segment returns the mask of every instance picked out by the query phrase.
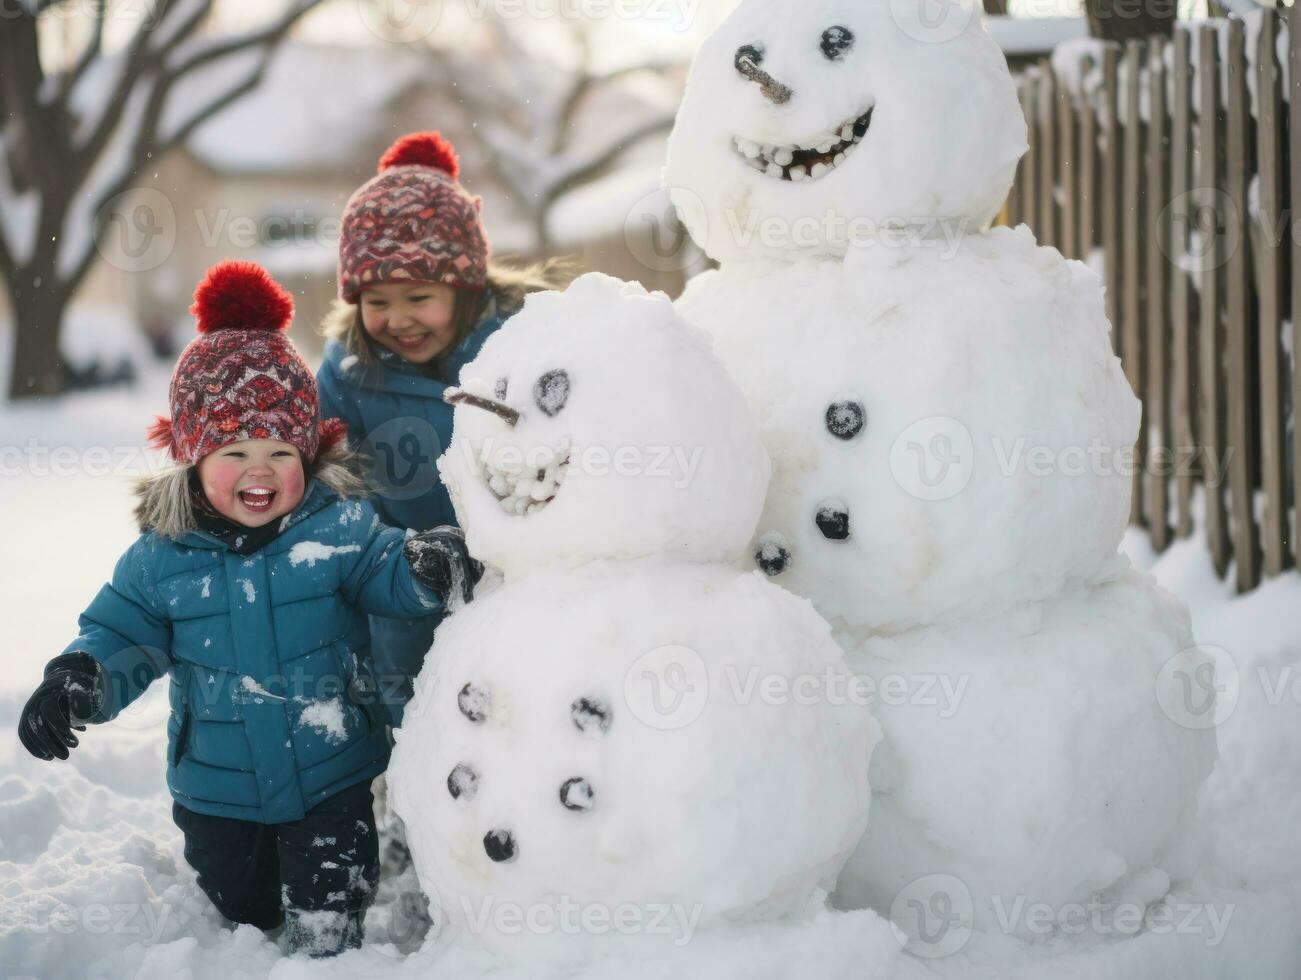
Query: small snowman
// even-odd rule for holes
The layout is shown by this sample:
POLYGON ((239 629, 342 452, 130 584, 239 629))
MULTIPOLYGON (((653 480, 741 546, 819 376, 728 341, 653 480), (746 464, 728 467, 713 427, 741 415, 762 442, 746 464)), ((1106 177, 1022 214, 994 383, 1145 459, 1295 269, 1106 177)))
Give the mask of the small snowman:
POLYGON ((757 572, 736 570, 762 508, 770 468, 753 418, 701 332, 684 324, 666 296, 593 273, 577 280, 565 293, 536 293, 463 372, 452 444, 438 463, 474 555, 501 577, 443 625, 418 683, 389 768, 394 807, 404 821, 421 885, 453 928, 496 946, 539 936, 560 939, 614 932, 686 938, 701 924, 790 913, 829 889, 865 826, 869 799, 866 768, 879 731, 854 689, 830 627, 810 607, 757 572))

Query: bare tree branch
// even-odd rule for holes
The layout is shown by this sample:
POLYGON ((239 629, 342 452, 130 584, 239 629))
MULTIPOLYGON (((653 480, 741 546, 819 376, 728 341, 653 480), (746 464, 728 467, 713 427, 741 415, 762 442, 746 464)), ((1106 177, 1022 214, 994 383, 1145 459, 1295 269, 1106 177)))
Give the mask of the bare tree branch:
MULTIPOLYGON (((104 150, 119 122, 131 94, 147 69, 158 65, 158 54, 151 50, 149 43, 151 28, 147 23, 141 25, 132 39, 123 60, 122 67, 112 95, 104 101, 99 118, 92 123, 89 136, 75 149, 75 171, 84 177, 104 150)), ((158 0, 155 15, 159 24, 165 19, 174 0, 158 0)))
POLYGON ((553 200, 574 186, 600 174, 631 146, 643 139, 659 132, 667 132, 672 128, 676 113, 666 113, 645 120, 630 127, 624 132, 608 141, 604 146, 585 158, 572 163, 563 169, 563 176, 557 180, 552 189, 553 200))
POLYGON ((95 0, 95 22, 91 38, 73 68, 65 73, 60 86, 59 102, 60 110, 66 112, 73 91, 78 83, 89 69, 102 54, 103 33, 109 0, 95 0))
POLYGON ((261 45, 279 43, 302 16, 319 4, 320 0, 296 0, 281 17, 269 25, 259 30, 197 46, 197 50, 178 64, 168 65, 168 71, 174 80, 195 69, 237 52, 261 45))

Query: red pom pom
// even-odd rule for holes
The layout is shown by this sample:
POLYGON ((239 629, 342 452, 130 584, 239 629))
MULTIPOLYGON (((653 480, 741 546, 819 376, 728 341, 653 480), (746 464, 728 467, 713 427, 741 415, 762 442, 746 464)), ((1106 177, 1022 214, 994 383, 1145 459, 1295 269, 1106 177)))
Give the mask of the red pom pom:
POLYGON ((198 333, 204 333, 226 329, 279 331, 287 329, 293 314, 292 296, 282 287, 258 264, 248 261, 227 260, 210 268, 196 289, 189 312, 196 317, 198 333))
POLYGON ((379 160, 378 173, 399 166, 416 165, 430 167, 444 171, 455 181, 459 175, 459 162, 451 143, 444 138, 436 131, 409 134, 396 140, 379 160))
POLYGON ((319 440, 318 455, 338 445, 346 443, 347 433, 347 426, 340 418, 332 418, 321 419, 318 426, 319 440))
POLYGON ((146 437, 147 445, 153 448, 167 451, 173 460, 180 461, 180 451, 175 442, 171 419, 161 415, 156 417, 147 430, 146 437))

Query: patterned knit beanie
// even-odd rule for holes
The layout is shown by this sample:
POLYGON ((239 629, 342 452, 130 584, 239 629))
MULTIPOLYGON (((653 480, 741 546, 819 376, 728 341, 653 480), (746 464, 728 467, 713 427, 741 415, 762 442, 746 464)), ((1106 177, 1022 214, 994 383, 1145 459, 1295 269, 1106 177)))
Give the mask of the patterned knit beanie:
POLYGON ((347 433, 340 419, 319 420, 319 403, 315 377, 285 334, 293 314, 293 299, 260 265, 245 261, 226 261, 211 267, 197 288, 190 311, 196 318, 198 335, 182 352, 172 376, 169 395, 170 418, 159 416, 148 431, 150 446, 168 450, 175 461, 191 465, 222 447, 244 439, 272 439, 295 445, 306 463, 314 460, 319 452, 339 441, 347 433))
POLYGON ((380 159, 378 173, 354 193, 345 206, 341 223, 338 279, 340 297, 347 302, 356 303, 364 286, 392 281, 441 283, 469 290, 480 290, 485 286, 489 248, 480 217, 481 200, 468 194, 458 182, 459 164, 452 145, 435 132, 409 134, 397 140, 380 159))

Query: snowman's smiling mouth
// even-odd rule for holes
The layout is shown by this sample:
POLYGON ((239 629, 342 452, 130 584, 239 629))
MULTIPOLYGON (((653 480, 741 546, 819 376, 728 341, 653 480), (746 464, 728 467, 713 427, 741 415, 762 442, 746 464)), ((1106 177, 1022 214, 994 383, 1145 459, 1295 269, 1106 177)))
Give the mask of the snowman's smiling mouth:
POLYGON ((869 129, 875 103, 863 112, 811 140, 809 145, 778 146, 761 143, 741 137, 734 137, 734 147, 748 165, 772 178, 790 181, 817 179, 833 171, 854 151, 869 129))
POLYGON ((495 460, 490 457, 483 460, 482 474, 487 487, 507 514, 521 516, 543 510, 555 497, 569 472, 570 457, 567 445, 557 449, 538 449, 530 452, 525 461, 517 457, 506 458, 505 453, 495 460))

